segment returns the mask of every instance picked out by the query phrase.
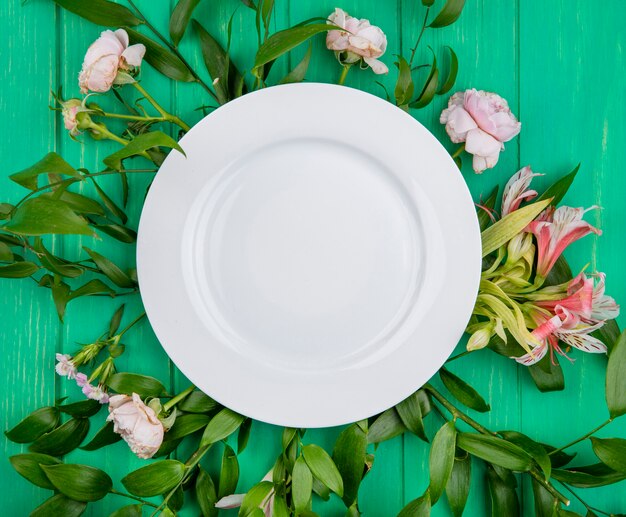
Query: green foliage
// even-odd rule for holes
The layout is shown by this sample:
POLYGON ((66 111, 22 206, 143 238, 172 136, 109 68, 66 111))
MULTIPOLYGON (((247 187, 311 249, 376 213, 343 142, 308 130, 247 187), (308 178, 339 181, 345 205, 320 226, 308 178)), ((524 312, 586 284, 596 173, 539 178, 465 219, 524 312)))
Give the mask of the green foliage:
POLYGON ((43 407, 33 412, 11 429, 5 432, 8 439, 17 443, 29 443, 33 442, 46 433, 54 429, 57 425, 59 421, 60 415, 58 408, 54 407, 43 407))
POLYGON ((112 479, 103 471, 96 468, 84 465, 60 464, 50 464, 40 466, 50 481, 54 488, 64 495, 76 501, 89 502, 96 501, 105 497, 112 488, 112 479))
POLYGON ((611 417, 615 418, 626 414, 626 375, 623 374, 626 372, 626 330, 620 336, 609 355, 606 376, 606 398, 607 404, 611 417))
POLYGON ((441 368, 439 372, 440 377, 444 385, 457 400, 470 408, 480 412, 486 412, 490 410, 490 406, 484 400, 478 392, 468 384, 457 376, 453 374, 445 368, 441 368))
POLYGON ((194 10, 201 0, 179 0, 175 7, 170 18, 169 30, 170 36, 174 46, 178 46, 187 28, 194 10))
POLYGON ((130 473, 122 479, 122 483, 127 490, 132 494, 143 497, 150 497, 163 494, 174 488, 182 481, 185 470, 184 464, 175 460, 161 460, 140 468, 130 473))
POLYGON ((143 397, 156 397, 166 393, 164 385, 158 380, 152 377, 138 374, 128 373, 116 373, 109 378, 107 382, 109 388, 118 393, 128 395, 135 393, 143 397))
POLYGON ((245 417, 236 413, 229 409, 225 408, 215 415, 206 427, 201 440, 201 445, 203 446, 211 444, 221 440, 227 437, 236 431, 242 423, 245 417))
POLYGON ((135 26, 144 22, 134 15, 127 7, 111 1, 105 0, 90 0, 86 2, 82 0, 53 0, 61 7, 95 24, 113 27, 126 26, 124 25, 135 26))
POLYGON ((342 478, 337 467, 332 459, 324 449, 314 444, 310 444, 302 447, 302 454, 313 475, 324 485, 341 497, 343 497, 344 488, 342 478))

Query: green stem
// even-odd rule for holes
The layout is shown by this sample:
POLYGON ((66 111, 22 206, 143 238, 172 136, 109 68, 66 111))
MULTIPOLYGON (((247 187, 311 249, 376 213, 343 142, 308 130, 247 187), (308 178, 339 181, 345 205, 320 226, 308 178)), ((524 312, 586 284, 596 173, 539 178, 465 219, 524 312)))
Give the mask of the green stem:
POLYGON ((454 361, 470 354, 475 351, 473 350, 467 350, 463 352, 449 358, 446 362, 447 363, 454 361))
POLYGON ((480 433, 493 436, 498 436, 497 433, 491 431, 461 411, 447 400, 443 395, 430 384, 426 384, 423 388, 427 391, 443 406, 450 412, 452 416, 463 421, 480 433))
POLYGON ((128 120, 134 121, 157 122, 163 122, 167 120, 163 117, 155 117, 135 115, 129 115, 113 113, 102 112, 95 115, 98 116, 109 118, 128 120))
POLYGON ((417 49, 422 38, 426 28, 427 28, 427 22, 429 14, 430 8, 431 7, 427 7, 424 19, 421 30, 418 37, 415 45, 412 49, 411 55, 410 57, 409 66, 412 66, 415 56, 417 49))
POLYGON ((465 149, 465 143, 463 143, 451 156, 453 159, 458 157, 465 149))
POLYGON ((192 385, 171 399, 163 405, 163 409, 166 413, 168 411, 179 402, 188 396, 192 392, 193 392, 196 386, 192 385))
POLYGON ((571 504, 570 500, 565 496, 556 490, 550 483, 546 481, 542 474, 538 472, 534 469, 530 469, 532 470, 528 471, 531 476, 540 484, 554 497, 560 501, 567 506, 571 504))
POLYGON ((548 453, 549 455, 553 455, 566 449, 588 438, 612 422, 614 418, 610 418, 595 428, 579 438, 567 444, 548 453))
POLYGON ((611 514, 587 504, 574 490, 564 483, 560 482, 563 487, 577 499, 578 499, 583 506, 590 512, 598 513, 604 515, 611 517, 611 514))
POLYGON ((155 508, 157 508, 157 505, 151 502, 145 500, 139 497, 112 489, 109 492, 109 493, 120 496, 135 500, 145 505, 155 508))
POLYGON ((177 48, 154 27, 145 17, 137 7, 132 0, 127 0, 129 5, 133 8, 138 16, 143 22, 153 33, 158 38, 176 55, 185 66, 193 77, 195 82, 199 84, 215 101, 218 101, 217 96, 211 88, 204 82, 177 48))
POLYGON ((145 310, 132 321, 123 329, 118 333, 116 337, 118 342, 120 340, 123 335, 142 319, 146 316, 145 310))
POLYGON ((338 81, 338 85, 343 85, 345 82, 348 73, 351 67, 351 65, 343 65, 343 67, 342 72, 338 81))
POLYGON ((178 117, 169 113, 163 108, 162 108, 159 103, 136 81, 131 84, 152 104, 152 105, 159 113, 161 115, 162 119, 173 123, 179 126, 185 131, 189 131, 190 127, 178 117))

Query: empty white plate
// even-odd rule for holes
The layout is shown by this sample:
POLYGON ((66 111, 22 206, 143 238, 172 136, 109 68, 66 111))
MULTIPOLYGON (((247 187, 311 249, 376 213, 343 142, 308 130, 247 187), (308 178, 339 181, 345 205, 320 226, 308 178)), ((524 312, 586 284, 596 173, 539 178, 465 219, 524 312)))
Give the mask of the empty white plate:
POLYGON ((202 390, 227 407, 258 420, 293 427, 322 427, 342 424, 371 416, 403 400, 431 377, 454 349, 470 316, 480 277, 480 234, 472 200, 463 179, 447 152, 423 126, 392 104, 361 91, 325 84, 296 84, 263 89, 226 104, 199 122, 180 142, 187 157, 173 150, 162 166, 148 194, 140 222, 138 244, 138 277, 148 317, 161 343, 181 371, 202 390))

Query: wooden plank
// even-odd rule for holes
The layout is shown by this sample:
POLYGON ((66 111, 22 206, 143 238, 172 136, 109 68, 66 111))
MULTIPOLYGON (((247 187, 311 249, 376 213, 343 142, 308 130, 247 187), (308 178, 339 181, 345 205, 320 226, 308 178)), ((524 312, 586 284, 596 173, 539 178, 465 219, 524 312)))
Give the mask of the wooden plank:
MULTIPOLYGON (((55 116, 48 109, 50 89, 54 86, 56 71, 56 39, 54 7, 49 3, 30 3, 25 5, 19 0, 11 0, 0 3, 0 29, 4 38, 0 61, 0 110, 2 114, 0 121, 0 151, 4 173, 0 179, 2 201, 18 201, 27 191, 8 180, 7 175, 29 166, 55 147, 55 116)), ((0 419, 3 429, 10 428, 36 408, 54 403, 55 395, 54 355, 59 333, 59 326, 54 309, 51 304, 49 291, 39 288, 29 279, 18 280, 2 279, 0 283, 0 305, 3 309, 0 321, 0 365, 4 379, 0 410, 0 419)), ((6 457, 26 451, 27 447, 11 443, 3 434, 0 444, 3 460, 0 464, 0 474, 9 502, 9 513, 24 515, 51 494, 27 482, 14 471, 6 457)))
MULTIPOLYGON (((520 18, 521 116, 524 124, 521 141, 522 164, 529 163, 538 171, 548 175, 537 183, 545 185, 569 171, 579 160, 582 164, 576 182, 564 202, 573 206, 602 205, 602 210, 587 215, 586 219, 605 230, 602 238, 588 237, 572 246, 566 254, 575 272, 591 261, 588 273, 597 269, 607 273, 608 293, 623 301, 626 294, 624 260, 623 229, 626 222, 626 207, 623 200, 626 183, 622 170, 626 153, 623 143, 626 137, 626 128, 623 116, 626 86, 624 73, 626 34, 622 21, 626 15, 626 5, 616 0, 605 2, 600 6, 579 0, 546 2, 520 2, 520 18)), ((530 436, 562 445, 592 429, 608 417, 603 393, 605 358, 573 351, 571 355, 575 362, 561 361, 565 371, 566 391, 558 394, 544 395, 538 393, 524 375, 522 384, 523 428, 530 436)), ((597 489, 577 491, 588 503, 610 512, 622 513, 626 505, 626 483, 597 489)), ((626 436, 625 422, 617 421, 601 432, 601 436, 626 436)), ((578 465, 595 461, 588 442, 572 450, 579 451, 578 465)), ((580 503, 574 502, 573 510, 585 513, 580 503)))
MULTIPOLYGON (((518 113, 518 99, 516 2, 503 2, 495 0, 467 2, 459 20, 451 26, 438 30, 427 29, 416 54, 415 64, 425 64, 433 61, 428 46, 432 47, 443 70, 447 70, 448 57, 444 46, 450 45, 459 57, 459 73, 456 84, 448 94, 436 97, 430 105, 421 110, 411 110, 412 114, 434 134, 452 153, 458 145, 451 143, 439 119, 440 113, 446 106, 450 95, 457 91, 474 88, 496 92, 508 100, 514 113, 518 113)), ((485 351, 458 360, 450 364, 450 369, 477 389, 495 409, 483 416, 471 411, 471 415, 487 426, 496 429, 518 428, 520 420, 516 365, 511 361, 485 351)), ((507 144, 496 167, 477 176, 472 170, 471 156, 463 154, 463 175, 476 201, 487 196, 494 185, 502 184, 519 168, 517 140, 507 144)), ((422 494, 428 484, 428 464, 429 446, 414 436, 406 435, 404 451, 404 481, 405 503, 422 494)), ((426 10, 419 2, 404 0, 402 4, 402 48, 404 56, 409 56, 421 29, 426 10)), ((478 462, 475 462, 467 514, 486 514, 487 510, 484 494, 484 475, 478 462)), ((432 515, 450 515, 445 496, 433 509, 432 515)), ((428 430, 431 437, 443 421, 434 414, 428 417, 428 430)), ((433 18, 441 4, 436 2, 429 20, 433 18)), ((463 352, 465 345, 464 339, 454 353, 463 352)), ((427 73, 427 68, 416 80, 423 82, 427 73)))

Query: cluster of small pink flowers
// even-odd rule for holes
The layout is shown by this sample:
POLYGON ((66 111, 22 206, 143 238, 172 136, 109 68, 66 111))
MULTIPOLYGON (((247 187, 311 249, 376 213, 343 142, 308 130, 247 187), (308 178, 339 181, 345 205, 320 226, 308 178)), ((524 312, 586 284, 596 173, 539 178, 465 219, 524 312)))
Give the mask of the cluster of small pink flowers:
POLYGON ((92 385, 89 381, 87 376, 83 373, 79 372, 70 355, 57 353, 56 356, 57 363, 55 367, 55 371, 59 375, 76 381, 77 386, 81 388, 83 393, 87 398, 95 400, 103 404, 109 403, 109 397, 102 385, 92 385))

